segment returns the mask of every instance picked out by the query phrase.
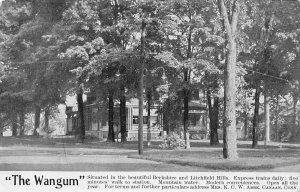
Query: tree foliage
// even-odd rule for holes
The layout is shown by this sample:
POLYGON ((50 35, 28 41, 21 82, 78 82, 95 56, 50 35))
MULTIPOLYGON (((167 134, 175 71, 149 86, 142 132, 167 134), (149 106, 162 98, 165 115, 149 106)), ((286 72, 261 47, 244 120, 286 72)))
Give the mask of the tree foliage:
MULTIPOLYGON (((155 102, 163 106, 161 112, 165 114, 164 122, 166 131, 183 131, 186 142, 185 147, 189 147, 188 141, 189 121, 189 101, 193 100, 196 92, 203 92, 207 97, 207 101, 211 123, 211 136, 217 145, 217 131, 223 129, 224 147, 223 153, 225 158, 237 159, 236 142, 236 120, 245 122, 245 135, 252 135, 254 148, 258 137, 259 123, 260 96, 270 97, 272 122, 279 126, 281 106, 288 110, 293 108, 293 125, 289 135, 295 136, 299 135, 299 125, 295 119, 300 98, 299 33, 300 6, 298 1, 220 0, 209 1, 185 0, 145 0, 141 1, 125 0, 23 0, 4 0, 0 7, 0 94, 1 118, 15 127, 17 120, 23 122, 24 114, 36 111, 37 127, 40 112, 44 110, 47 114, 65 100, 67 94, 77 94, 82 122, 81 136, 84 136, 84 105, 82 101, 83 93, 95 94, 98 101, 114 106, 118 99, 123 109, 126 100, 139 96, 141 101, 147 98, 149 109, 155 102), (252 133, 248 129, 248 124, 252 119, 253 125, 252 133), (283 105, 282 99, 289 100, 283 105), (144 37, 141 32, 141 28, 145 33, 144 37), (141 93, 144 89, 147 94, 141 93), (166 77, 165 81, 160 77, 166 77), (139 87, 143 81, 143 87, 139 87)), ((126 117, 120 115, 121 122, 126 126, 126 117)), ((123 125, 123 139, 126 130, 123 125)))

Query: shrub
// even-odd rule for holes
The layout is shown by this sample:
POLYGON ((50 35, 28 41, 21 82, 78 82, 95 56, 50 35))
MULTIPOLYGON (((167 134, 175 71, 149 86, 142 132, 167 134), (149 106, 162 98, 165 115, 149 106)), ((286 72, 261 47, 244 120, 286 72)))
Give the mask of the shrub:
POLYGON ((173 133, 169 133, 167 136, 162 138, 163 141, 162 142, 160 145, 161 148, 166 149, 177 149, 184 148, 185 146, 185 142, 177 133, 171 132, 173 133))

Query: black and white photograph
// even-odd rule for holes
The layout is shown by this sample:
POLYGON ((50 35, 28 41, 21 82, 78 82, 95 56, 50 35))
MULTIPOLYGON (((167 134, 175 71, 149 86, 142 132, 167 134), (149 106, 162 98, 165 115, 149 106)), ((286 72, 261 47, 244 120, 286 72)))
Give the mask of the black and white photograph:
POLYGON ((300 191, 300 0, 0 0, 0 189, 6 191, 71 191, 234 191, 300 191))

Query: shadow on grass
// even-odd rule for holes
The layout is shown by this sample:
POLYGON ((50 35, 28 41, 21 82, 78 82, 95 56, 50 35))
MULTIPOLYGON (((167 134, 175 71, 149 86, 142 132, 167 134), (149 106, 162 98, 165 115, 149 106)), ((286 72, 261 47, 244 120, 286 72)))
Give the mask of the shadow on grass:
MULTIPOLYGON (((44 146, 53 147, 58 147, 81 148, 103 148, 110 149, 116 148, 137 150, 138 145, 137 141, 127 141, 122 143, 120 142, 106 142, 102 140, 94 138, 95 139, 89 138, 84 140, 86 141, 82 144, 80 140, 73 137, 51 138, 44 138, 40 136, 26 136, 22 137, 0 137, 0 146, 4 147, 13 146, 23 146, 46 147, 44 146)), ((201 140, 202 141, 191 142, 191 148, 195 148, 216 149, 222 149, 223 146, 221 142, 219 145, 213 146, 210 145, 209 142, 201 140)), ((144 142, 144 149, 161 149, 160 147, 161 141, 152 141, 150 147, 146 147, 146 142, 144 142)), ((263 145, 259 145, 254 149, 263 149, 261 150, 270 149, 279 149, 278 145, 269 145, 265 146, 263 145)), ((252 146, 250 142, 246 143, 238 143, 237 145, 238 149, 252 149, 252 146)), ((292 146, 294 145, 283 145, 282 148, 287 149, 285 148, 292 149, 300 149, 300 145, 292 146)))
MULTIPOLYGON (((107 142, 96 139, 87 139, 83 144, 78 142, 78 140, 74 138, 53 138, 31 137, 2 137, 0 140, 1 147, 18 146, 61 148, 77 148, 84 151, 85 148, 90 149, 102 149, 104 150, 85 152, 83 154, 90 155, 125 154, 132 158, 144 159, 180 165, 201 167, 216 170, 247 170, 270 169, 277 167, 291 165, 300 164, 300 150, 299 146, 292 145, 290 146, 286 145, 281 148, 273 145, 263 146, 259 146, 255 149, 252 149, 250 142, 246 143, 247 142, 238 143, 239 160, 233 161, 227 160, 222 158, 222 144, 215 146, 210 146, 209 142, 205 141, 199 141, 191 143, 192 150, 163 150, 158 146, 162 143, 158 141, 153 141, 151 147, 144 147, 145 151, 144 155, 141 156, 137 155, 138 144, 137 141, 128 141, 123 143, 117 142, 107 142)), ((82 152, 75 151, 73 155, 81 154, 82 152)), ((50 154, 57 153, 54 151, 50 152, 50 154)))
MULTIPOLYGON (((191 147, 199 147, 216 148, 222 148, 223 146, 223 144, 221 143, 217 145, 213 145, 213 146, 208 142, 192 142, 191 145, 191 147)), ((266 145, 267 146, 261 145, 257 145, 255 149, 268 149, 273 148, 271 149, 278 148, 279 148, 280 143, 276 143, 276 145, 272 144, 266 145)), ((239 143, 239 140, 237 143, 237 148, 246 148, 253 149, 251 141, 245 141, 248 143, 239 143)), ((281 147, 282 148, 291 148, 300 149, 300 145, 289 145, 288 143, 284 143, 281 147)))
MULTIPOLYGON (((99 164, 95 163, 77 163, 59 164, 55 163, 51 164, 41 164, 29 163, 19 164, 13 163, 9 164, 7 163, 3 163, 5 164, 0 164, 0 171, 92 171, 90 172, 99 171, 152 171, 150 172, 157 171, 157 172, 164 171, 176 171, 176 169, 171 169, 170 166, 166 165, 163 166, 159 164, 137 163, 103 163, 99 164)), ((184 171, 184 167, 183 167, 181 171, 184 171)))
POLYGON ((201 158, 190 157, 187 155, 183 158, 179 156, 169 156, 166 154, 162 155, 158 154, 152 155, 154 154, 148 154, 143 156, 135 155, 130 155, 129 158, 133 158, 150 160, 154 161, 181 165, 184 166, 193 166, 200 167, 213 170, 226 171, 255 171, 259 170, 272 169, 277 167, 295 165, 300 164, 300 160, 293 158, 281 158, 277 159, 271 158, 247 158, 241 157, 237 160, 233 161, 224 159, 211 157, 201 158))
POLYGON ((278 167, 295 165, 300 164, 300 151, 299 147, 290 147, 280 148, 275 146, 271 146, 263 147, 252 149, 250 144, 245 144, 239 145, 238 149, 238 153, 239 157, 237 160, 231 160, 223 159, 222 154, 222 145, 214 146, 210 146, 209 143, 193 143, 192 147, 195 147, 190 150, 161 150, 153 152, 150 151, 145 153, 141 156, 137 155, 130 155, 129 158, 135 158, 151 160, 161 162, 177 164, 187 166, 192 166, 201 167, 214 170, 227 171, 252 171, 270 169, 278 167))

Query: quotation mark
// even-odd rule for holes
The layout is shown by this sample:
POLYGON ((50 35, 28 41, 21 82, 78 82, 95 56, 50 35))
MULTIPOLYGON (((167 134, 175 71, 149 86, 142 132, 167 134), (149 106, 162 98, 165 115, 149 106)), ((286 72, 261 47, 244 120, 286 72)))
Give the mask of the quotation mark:
POLYGON ((83 179, 85 178, 85 176, 81 176, 78 178, 83 179))
POLYGON ((5 180, 11 180, 11 177, 6 177, 5 180))

